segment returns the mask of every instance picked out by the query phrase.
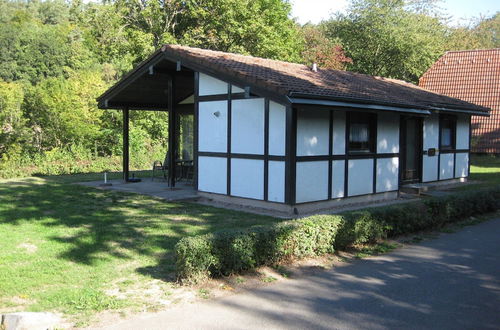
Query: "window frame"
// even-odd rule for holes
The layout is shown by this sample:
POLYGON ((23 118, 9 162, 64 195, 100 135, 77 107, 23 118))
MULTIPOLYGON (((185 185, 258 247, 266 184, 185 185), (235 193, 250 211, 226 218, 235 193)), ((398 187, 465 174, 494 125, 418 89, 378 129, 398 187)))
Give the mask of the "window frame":
POLYGON ((347 112, 346 121, 347 125, 346 130, 346 144, 347 154, 352 155, 360 155, 375 154, 376 150, 377 124, 377 117, 376 113, 364 112, 351 111, 347 112), (353 143, 357 143, 351 141, 351 129, 354 124, 359 124, 368 125, 368 140, 366 148, 354 146, 353 143))
POLYGON ((457 124, 457 120, 456 116, 448 115, 440 115, 439 122, 439 150, 456 150, 456 138, 457 124), (449 128, 451 136, 450 137, 450 145, 443 145, 443 134, 445 128, 449 128))

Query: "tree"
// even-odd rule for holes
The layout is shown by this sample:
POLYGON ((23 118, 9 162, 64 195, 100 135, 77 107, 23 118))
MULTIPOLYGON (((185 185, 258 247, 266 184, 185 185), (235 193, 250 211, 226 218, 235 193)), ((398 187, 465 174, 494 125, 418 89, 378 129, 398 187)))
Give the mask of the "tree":
POLYGON ((25 120, 22 113, 21 107, 24 97, 22 84, 5 82, 0 79, 0 159, 13 148, 19 148, 21 144, 26 137, 27 132, 25 128, 25 120))
POLYGON ((479 18, 469 26, 462 26, 450 29, 446 44, 448 50, 459 50, 482 49, 500 48, 500 12, 498 12, 490 18, 479 18))
POLYGON ((318 64, 320 68, 341 70, 345 69, 347 63, 352 63, 352 60, 346 56, 339 40, 331 40, 327 38, 319 27, 309 24, 302 27, 302 32, 304 36, 305 44, 304 49, 302 52, 303 62, 307 65, 314 63, 318 64))
POLYGON ((414 82, 427 70, 444 51, 444 40, 446 29, 440 18, 427 15, 433 5, 433 1, 421 0, 406 1, 402 0, 352 0, 346 14, 338 13, 325 24, 326 34, 330 39, 339 38, 347 54, 354 61, 347 67, 354 71, 368 74, 401 79, 414 82))
POLYGON ((263 57, 297 62, 301 60, 300 54, 303 43, 298 26, 289 17, 291 9, 290 4, 283 0, 185 0, 186 6, 179 18, 176 33, 179 42, 188 45, 216 50, 246 54, 263 57))

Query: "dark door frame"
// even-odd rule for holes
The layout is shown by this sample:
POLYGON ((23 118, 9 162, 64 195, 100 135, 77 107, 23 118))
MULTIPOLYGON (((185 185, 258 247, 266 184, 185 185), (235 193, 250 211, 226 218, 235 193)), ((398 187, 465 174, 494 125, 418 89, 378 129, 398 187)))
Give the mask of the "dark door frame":
POLYGON ((411 183, 418 183, 422 182, 423 153, 423 121, 422 117, 402 115, 400 118, 400 159, 399 169, 400 167, 399 176, 399 185, 411 183), (407 139, 406 120, 410 118, 417 120, 417 142, 415 155, 417 159, 417 172, 418 170, 417 178, 413 180, 404 180, 404 173, 406 166, 406 141, 407 139))

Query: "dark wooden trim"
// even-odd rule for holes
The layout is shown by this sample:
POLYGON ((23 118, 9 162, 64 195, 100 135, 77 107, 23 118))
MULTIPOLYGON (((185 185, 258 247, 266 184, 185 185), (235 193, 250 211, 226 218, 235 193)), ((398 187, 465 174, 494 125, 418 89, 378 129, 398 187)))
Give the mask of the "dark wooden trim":
POLYGON ((441 115, 439 115, 438 124, 438 157, 437 172, 438 170, 437 177, 437 181, 440 181, 440 174, 441 152, 442 154, 441 145, 441 123, 442 119, 441 115))
POLYGON ((286 156, 266 155, 268 156, 257 154, 232 153, 230 153, 230 154, 226 152, 213 152, 199 151, 197 156, 212 157, 232 158, 247 159, 261 160, 276 161, 286 161, 286 156))
MULTIPOLYGON (((330 158, 333 154, 333 142, 332 144, 333 137, 333 111, 329 111, 329 132, 328 151, 329 156, 330 158)), ((328 165, 328 199, 332 199, 332 182, 333 180, 332 169, 333 163, 332 165, 333 160, 329 160, 328 165)))
POLYGON ((296 113, 297 109, 290 106, 286 106, 286 124, 285 157, 285 204, 291 205, 295 205, 295 192, 296 170, 296 120, 297 118, 296 113))
POLYGON ((351 160, 362 159, 377 159, 390 158, 399 157, 401 153, 381 153, 377 154, 371 153, 366 153, 366 154, 334 155, 328 155, 306 156, 297 156, 296 159, 297 162, 320 161, 337 160, 343 160, 347 159, 351 160))
POLYGON ((231 155, 232 123, 232 98, 231 91, 232 85, 228 82, 228 92, 225 96, 227 101, 227 157, 227 189, 226 194, 231 196, 231 155))
POLYGON ((468 150, 469 148, 468 155, 468 169, 467 178, 470 174, 471 154, 471 150, 472 126, 472 116, 469 116, 469 133, 468 150))
POLYGON ((452 177, 455 178, 456 178, 456 153, 457 155, 456 151, 454 154, 453 152, 453 170, 452 177))
POLYGON ((194 169, 193 178, 195 189, 198 190, 198 182, 199 162, 198 158, 199 146, 199 105, 198 99, 199 89, 199 72, 194 72, 194 130, 193 135, 194 135, 193 139, 194 159, 194 169))
MULTIPOLYGON (((231 95, 231 99, 235 100, 246 99, 251 98, 249 99, 256 98, 263 98, 265 97, 253 96, 245 97, 245 93, 231 93, 228 90, 228 94, 220 94, 208 95, 200 96, 198 97, 198 101, 202 102, 213 101, 224 101, 228 100, 228 95, 231 95)), ((229 84, 227 84, 231 86, 233 85, 229 84)))
MULTIPOLYGON (((369 133, 373 136, 370 137, 373 138, 373 144, 372 149, 377 155, 378 149, 378 121, 379 117, 378 114, 374 114, 371 120, 373 120, 375 124, 370 125, 370 128, 374 131, 369 133)), ((376 193, 377 175, 377 157, 375 157, 373 161, 373 164, 372 193, 376 193)))
POLYGON ((173 101, 174 97, 174 84, 173 77, 168 77, 168 87, 167 91, 168 103, 168 151, 169 155, 168 176, 169 187, 175 187, 176 179, 176 161, 175 163, 177 146, 176 143, 176 117, 174 103, 173 101))
MULTIPOLYGON (((349 146, 350 128, 350 112, 346 112, 345 119, 345 154, 346 156, 350 154, 349 146)), ((348 184, 349 160, 345 157, 344 164, 344 198, 348 197, 348 184)))
POLYGON ((130 110, 154 111, 168 111, 168 105, 166 102, 165 104, 149 103, 127 102, 108 102, 108 106, 104 108, 101 109, 106 110, 113 110, 127 107, 130 110))
POLYGON ((269 105, 270 102, 268 98, 265 98, 264 113, 264 201, 268 201, 269 179, 269 123, 269 116, 270 112, 269 105))
POLYGON ((469 151, 471 150, 467 149, 443 149, 445 150, 441 150, 442 155, 443 154, 458 153, 470 152, 469 151))
POLYGON ((123 178, 125 182, 129 182, 129 109, 124 107, 123 112, 123 137, 122 135, 123 141, 123 160, 122 158, 123 164, 123 178))
POLYGON ((291 201, 295 206, 296 202, 296 172, 297 142, 297 138, 298 110, 296 107, 292 107, 292 132, 291 161, 292 164, 291 169, 291 201))

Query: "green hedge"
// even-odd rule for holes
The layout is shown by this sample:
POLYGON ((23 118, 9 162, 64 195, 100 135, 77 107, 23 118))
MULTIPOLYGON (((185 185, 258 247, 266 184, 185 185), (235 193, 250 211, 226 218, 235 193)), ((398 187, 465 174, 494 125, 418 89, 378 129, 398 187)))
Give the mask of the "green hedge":
POLYGON ((287 221, 267 226, 258 226, 240 230, 225 230, 201 236, 187 237, 180 240, 175 247, 176 257, 176 267, 178 278, 185 281, 194 282, 204 279, 210 276, 226 275, 254 268, 258 266, 274 264, 296 258, 301 258, 320 255, 333 252, 337 229, 342 223, 344 219, 340 216, 315 216, 303 219, 287 221))
POLYGON ((205 235, 182 238, 175 247, 177 276, 183 282, 196 282, 210 277, 236 273, 263 265, 272 265, 294 259, 321 255, 356 244, 371 243, 384 238, 437 227, 475 215, 491 212, 500 208, 500 187, 483 191, 460 193, 449 196, 429 198, 421 201, 384 207, 371 208, 334 215, 313 216, 297 220, 291 220, 267 226, 258 226, 240 230, 225 230, 205 235))

